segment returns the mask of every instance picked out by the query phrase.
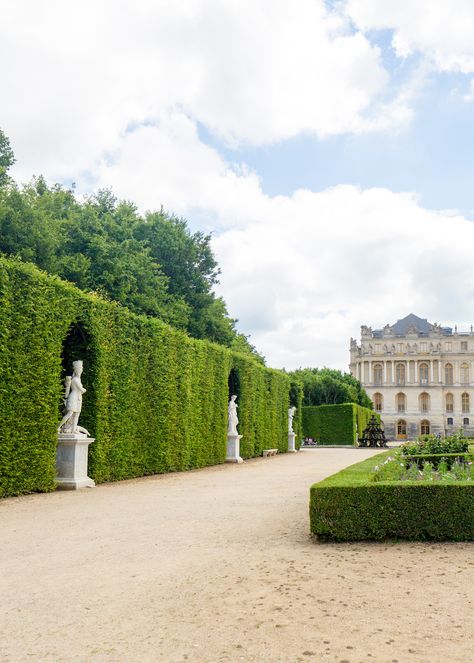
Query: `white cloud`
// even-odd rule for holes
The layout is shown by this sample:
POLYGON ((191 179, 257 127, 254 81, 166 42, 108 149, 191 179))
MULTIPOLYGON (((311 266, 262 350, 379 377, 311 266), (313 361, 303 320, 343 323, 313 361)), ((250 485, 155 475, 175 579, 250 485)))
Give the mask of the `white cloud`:
POLYGON ((322 137, 348 132, 370 131, 400 126, 410 116, 406 101, 390 90, 389 77, 382 64, 379 49, 338 14, 326 8, 322 0, 300 0, 292 5, 285 0, 221 0, 199 0, 122 2, 85 0, 75 5, 57 0, 41 3, 30 0, 5 0, 0 9, 1 125, 11 139, 18 159, 17 176, 27 180, 33 172, 42 172, 52 179, 77 178, 79 172, 92 170, 105 153, 115 153, 128 126, 153 121, 178 110, 230 143, 264 145, 306 132, 322 137))
POLYGON ((216 231, 213 244, 219 263, 223 268, 219 290, 228 303, 231 315, 238 317, 241 330, 252 335, 252 340, 273 366, 328 365, 347 367, 349 337, 358 335, 360 323, 376 326, 392 323, 412 311, 433 321, 469 321, 474 301, 474 275, 471 265, 474 225, 454 212, 436 212, 423 209, 413 194, 393 192, 383 188, 363 190, 354 186, 338 186, 319 192, 300 190, 289 196, 270 197, 263 192, 257 174, 225 162, 217 152, 201 143, 194 124, 180 113, 163 118, 158 126, 141 127, 127 135, 114 164, 101 164, 99 185, 112 185, 120 195, 130 194, 148 206, 156 206, 156 195, 165 207, 192 219, 205 217, 216 231))
POLYGON ((474 71, 474 5, 472 0, 395 0, 346 0, 342 6, 344 13, 350 16, 359 29, 363 31, 387 29, 394 31, 392 43, 398 56, 406 57, 419 52, 439 71, 469 73, 474 71))
MULTIPOLYGON (((301 0, 291 5, 285 0, 200 0, 84 1, 75 5, 55 0, 44 3, 22 0, 5 0, 0 9, 1 126, 10 137, 19 162, 15 175, 23 180, 40 171, 53 180, 75 179, 81 191, 111 185, 119 196, 134 200, 143 208, 164 207, 216 231, 214 246, 223 271, 220 289, 239 324, 274 366, 346 365, 348 338, 358 333, 359 324, 384 325, 411 311, 443 322, 468 320, 474 294, 470 251, 474 226, 461 217, 423 210, 414 196, 377 188, 364 191, 352 186, 338 186, 321 192, 297 191, 291 196, 267 196, 257 175, 242 164, 229 163, 199 137, 199 125, 234 144, 264 145, 306 132, 322 137, 348 132, 365 132, 403 126, 411 117, 410 103, 418 81, 394 92, 378 51, 362 33, 353 30, 344 15, 325 9, 322 0, 301 0)), ((438 68, 471 71, 474 48, 465 35, 472 33, 470 5, 461 1, 454 17, 447 16, 447 3, 352 0, 346 5, 359 29, 388 28, 395 30, 394 44, 400 57, 419 50, 438 68)))

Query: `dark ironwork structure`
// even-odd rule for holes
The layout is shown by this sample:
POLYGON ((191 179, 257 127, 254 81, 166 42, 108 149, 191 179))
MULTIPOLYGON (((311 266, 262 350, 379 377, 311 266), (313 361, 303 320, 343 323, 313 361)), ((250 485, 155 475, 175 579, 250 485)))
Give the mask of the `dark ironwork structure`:
POLYGON ((386 447, 387 445, 385 436, 380 424, 375 415, 372 415, 365 430, 364 430, 363 434, 359 439, 358 447, 386 447))

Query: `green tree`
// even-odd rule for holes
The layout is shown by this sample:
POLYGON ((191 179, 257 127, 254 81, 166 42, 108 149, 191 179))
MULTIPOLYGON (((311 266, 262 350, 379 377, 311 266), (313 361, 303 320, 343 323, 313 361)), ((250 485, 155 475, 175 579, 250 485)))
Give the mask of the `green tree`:
POLYGON ((15 162, 14 154, 10 144, 9 140, 2 130, 0 128, 0 188, 4 186, 11 180, 8 175, 8 171, 15 162))
POLYGON ((290 374, 302 382, 304 395, 303 400, 304 405, 338 404, 352 402, 367 407, 372 408, 372 403, 358 380, 349 374, 333 369, 325 368, 321 369, 315 368, 296 369, 290 374))

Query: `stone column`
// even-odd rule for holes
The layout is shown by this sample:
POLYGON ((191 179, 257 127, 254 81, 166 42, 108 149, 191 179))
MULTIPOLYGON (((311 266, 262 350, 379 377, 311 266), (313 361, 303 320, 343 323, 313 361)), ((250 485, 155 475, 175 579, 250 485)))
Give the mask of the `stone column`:
POLYGON ((371 384, 373 383, 372 366, 372 361, 369 361, 368 364, 368 383, 371 384))
POLYGON ((438 360, 438 383, 441 384, 442 382, 442 364, 441 360, 438 360))
POLYGON ((418 373, 417 360, 415 360, 414 365, 414 379, 415 385, 418 381, 418 373))
POLYGON ((388 375, 387 366, 387 362, 388 361, 384 360, 383 365, 383 383, 384 385, 388 383, 388 375))
POLYGON ((433 384, 435 380, 434 379, 434 364, 433 360, 431 360, 429 361, 430 373, 430 378, 429 380, 431 384, 433 384))
POLYGON ((56 457, 57 485, 58 489, 67 490, 76 490, 82 488, 91 487, 95 487, 95 482, 87 476, 88 470, 88 446, 95 441, 94 438, 90 438, 83 434, 79 433, 59 433, 56 457))

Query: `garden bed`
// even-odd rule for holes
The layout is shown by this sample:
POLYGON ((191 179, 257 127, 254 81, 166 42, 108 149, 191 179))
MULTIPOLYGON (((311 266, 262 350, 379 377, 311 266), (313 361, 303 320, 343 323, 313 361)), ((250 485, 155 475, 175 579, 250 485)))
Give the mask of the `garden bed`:
POLYGON ((310 493, 310 531, 323 541, 352 541, 388 539, 474 541, 474 483, 471 479, 438 481, 415 478, 400 480, 378 480, 376 467, 381 467, 394 452, 390 450, 348 468, 312 486, 310 493))

